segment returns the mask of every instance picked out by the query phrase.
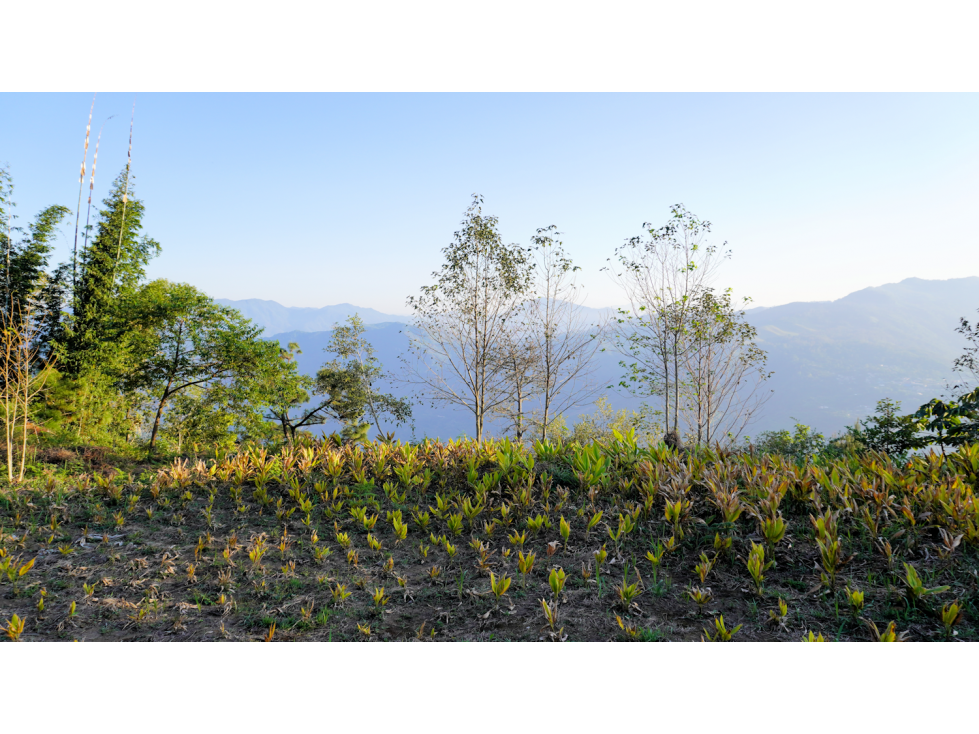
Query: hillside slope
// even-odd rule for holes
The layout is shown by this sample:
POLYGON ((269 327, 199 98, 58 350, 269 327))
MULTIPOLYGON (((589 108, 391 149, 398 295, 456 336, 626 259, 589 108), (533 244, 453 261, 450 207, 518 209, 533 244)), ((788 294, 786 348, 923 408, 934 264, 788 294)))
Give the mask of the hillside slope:
POLYGON ((759 330, 759 344, 769 353, 769 368, 775 373, 768 386, 774 391, 758 427, 789 426, 792 417, 826 432, 836 431, 873 410, 876 401, 886 396, 901 401, 905 409, 912 409, 938 395, 953 378, 952 362, 963 350, 967 342, 955 330, 961 317, 973 318, 979 306, 979 277, 938 281, 910 278, 895 284, 864 289, 832 302, 791 303, 775 307, 747 311, 748 320, 759 330))

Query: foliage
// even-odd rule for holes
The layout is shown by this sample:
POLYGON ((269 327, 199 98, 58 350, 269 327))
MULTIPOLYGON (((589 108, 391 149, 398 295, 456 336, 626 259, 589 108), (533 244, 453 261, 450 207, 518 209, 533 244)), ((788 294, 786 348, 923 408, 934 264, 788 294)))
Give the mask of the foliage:
POLYGON ((913 416, 919 429, 926 431, 933 437, 924 444, 937 443, 944 454, 946 446, 955 446, 979 439, 979 387, 953 401, 949 400, 933 399, 918 409, 913 416))
POLYGON ((546 440, 553 422, 570 409, 588 404, 601 388, 593 379, 592 361, 602 342, 606 324, 586 324, 579 303, 583 298, 583 286, 575 280, 575 273, 579 270, 556 238, 560 233, 553 226, 538 229, 532 239, 533 260, 530 264, 534 275, 532 284, 533 296, 519 309, 519 324, 504 337, 502 352, 510 378, 511 399, 501 405, 503 414, 509 419, 518 440, 522 440, 525 428, 538 433, 541 440, 546 440), (540 411, 529 413, 523 403, 532 398, 539 400, 540 411))
POLYGON ((903 639, 893 619, 920 639, 977 639, 972 568, 979 545, 979 445, 967 445, 894 464, 884 454, 866 452, 820 463, 798 464, 779 456, 708 449, 677 453, 661 445, 642 447, 621 433, 612 441, 581 446, 537 443, 533 450, 509 441, 340 444, 311 438, 277 447, 200 452, 206 459, 176 460, 138 476, 124 471, 40 476, 21 487, 0 490, 0 601, 7 617, 30 618, 31 632, 41 638, 109 634, 153 639, 198 638, 221 616, 222 637, 263 640, 275 624, 275 639, 353 639, 367 619, 375 639, 423 638, 418 629, 435 629, 437 639, 486 639, 490 633, 532 639, 643 639, 643 626, 656 622, 646 639, 797 640, 835 616, 836 639, 903 639), (57 565, 30 563, 51 553, 86 553, 78 576, 57 565), (408 511, 428 538, 419 545, 406 541, 408 511), (564 486, 554 479, 564 468, 580 470, 587 479, 564 486), (689 619, 692 603, 707 615, 703 631, 689 619), (603 522, 615 548, 589 535, 603 522), (633 563, 644 555, 653 566, 650 579, 633 563), (721 532, 730 542, 730 554, 715 548, 721 532), (606 572, 619 565, 622 581, 606 581, 606 572), (126 533, 127 546, 114 546, 113 535, 126 533), (753 600, 742 591, 753 586, 760 596, 753 600))
POLYGON ((153 397, 156 407, 148 447, 153 451, 164 409, 174 396, 193 387, 222 392, 229 401, 251 405, 256 412, 265 401, 261 391, 263 374, 278 367, 280 361, 277 346, 260 338, 261 331, 236 311, 219 305, 190 285, 158 280, 148 284, 135 293, 127 306, 132 332, 131 367, 124 376, 123 384, 129 389, 144 390, 153 397))
POLYGON ((954 367, 957 371, 970 373, 975 381, 979 382, 979 322, 970 322, 964 317, 960 319, 960 324, 956 331, 964 336, 969 343, 965 348, 962 354, 954 360, 954 367))
POLYGON ((753 441, 747 436, 744 442, 762 454, 774 454, 789 457, 797 461, 804 461, 820 454, 826 448, 826 441, 824 435, 814 431, 807 425, 797 423, 793 431, 781 430, 763 432, 753 441))
POLYGON ((923 443, 918 436, 918 425, 912 416, 903 416, 899 414, 901 403, 885 398, 877 402, 874 415, 857 423, 848 433, 862 448, 886 453, 895 457, 903 457, 911 450, 922 447, 923 443))
POLYGON ((346 325, 334 327, 330 342, 324 351, 335 354, 336 358, 324 364, 317 374, 315 384, 315 393, 328 396, 317 409, 344 425, 344 438, 357 442, 364 440, 369 426, 365 418, 374 424, 379 433, 383 433, 381 426, 382 417, 390 417, 399 425, 411 420, 411 402, 379 391, 376 386, 383 376, 383 369, 372 346, 364 336, 366 328, 358 315, 351 315, 346 325))
POLYGON ((295 441, 297 431, 307 427, 324 423, 327 417, 322 414, 323 405, 304 407, 310 399, 310 394, 315 388, 315 381, 311 377, 298 373, 295 355, 302 353, 298 343, 290 342, 286 348, 279 348, 280 369, 267 372, 265 376, 265 386, 268 397, 265 419, 278 422, 281 428, 284 440, 295 441))
POLYGON ((233 448, 235 441, 236 416, 226 403, 220 401, 220 391, 206 389, 199 386, 192 386, 176 394, 170 399, 168 408, 164 413, 160 436, 176 454, 183 454, 189 446, 197 445, 218 451, 227 451, 233 448))
POLYGON ((15 454, 18 458, 17 481, 23 481, 26 468, 31 409, 51 374, 51 369, 42 364, 39 358, 40 347, 37 342, 38 322, 29 305, 14 301, 9 312, 0 312, 0 416, 3 420, 8 481, 13 482, 15 478, 15 454))
POLYGON ((634 431, 639 445, 646 446, 656 445, 661 439, 662 433, 658 415, 648 406, 643 405, 639 411, 621 409, 615 410, 608 398, 600 397, 595 403, 596 409, 593 413, 580 416, 569 429, 563 414, 552 421, 549 429, 552 439, 565 443, 575 443, 582 445, 613 440, 615 431, 624 434, 634 431))

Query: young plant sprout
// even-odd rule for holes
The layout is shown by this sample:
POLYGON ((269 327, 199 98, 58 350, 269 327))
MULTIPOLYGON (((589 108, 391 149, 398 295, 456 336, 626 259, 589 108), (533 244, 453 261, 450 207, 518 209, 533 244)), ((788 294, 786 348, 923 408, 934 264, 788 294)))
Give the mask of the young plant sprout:
POLYGON ((771 567, 771 562, 766 564, 765 559, 765 551, 764 546, 753 543, 751 549, 746 565, 754 583, 758 594, 762 595, 763 591, 764 571, 771 567))
POLYGON ((951 639, 956 633, 953 628, 963 620, 963 611, 957 600, 951 603, 943 605, 941 612, 941 618, 946 634, 946 639, 951 639))
POLYGON ((344 602, 344 601, 350 597, 352 593, 347 591, 346 585, 337 583, 335 587, 332 590, 332 598, 335 606, 341 606, 344 602))
POLYGON ((556 567, 551 570, 548 581, 550 587, 554 596, 555 602, 557 601, 559 595, 563 590, 567 578, 566 574, 562 568, 556 567))
POLYGON ((698 613, 703 613, 703 607, 712 601, 713 597, 710 588, 692 587, 685 592, 689 598, 697 604, 698 609, 698 613))
POLYGON ((720 642, 728 642, 732 640, 734 635, 741 629, 743 625, 739 624, 730 631, 726 628, 723 615, 721 615, 713 620, 715 629, 713 634, 708 630, 704 628, 704 635, 701 641, 720 642))
POLYGON ((586 540, 591 531, 596 527, 601 520, 603 515, 603 511, 599 510, 592 514, 588 521, 586 528, 585 536, 586 540))
POLYGON ((522 551, 518 551, 518 569, 522 576, 522 585, 524 589, 526 586, 527 576, 532 572, 536 557, 534 553, 529 551, 526 557, 522 551))
POLYGON ((858 617, 864 608, 865 600, 864 592, 846 587, 845 590, 849 606, 854 617, 858 617))
POLYGON ((696 565, 694 570, 698 577, 701 584, 704 584, 707 576, 713 567, 716 559, 709 559, 705 553, 700 553, 700 562, 696 565))
POLYGON ((615 590, 618 597, 618 605, 623 612, 627 612, 631 607, 635 600, 642 592, 638 578, 634 583, 629 584, 627 578, 628 569, 626 567, 621 585, 616 586, 615 590))
POLYGON ((777 608, 769 611, 769 622, 778 627, 787 631, 785 626, 788 614, 788 608, 786 602, 780 597, 777 604, 777 608))
POLYGON ((498 580, 492 571, 490 573, 490 581, 491 589, 498 604, 503 594, 505 594, 511 583, 511 579, 502 574, 498 580))
POLYGON ((774 554, 775 545, 784 538, 787 526, 780 513, 779 516, 774 518, 764 518, 761 522, 761 526, 762 534, 765 540, 770 553, 774 554))
POLYGON ((907 631, 898 633, 896 629, 896 623, 893 621, 890 622, 884 632, 880 632, 878 628, 874 622, 870 620, 865 620, 870 630, 874 641, 887 642, 901 642, 905 641, 909 634, 907 631))
POLYGON ((947 585, 931 588, 926 588, 923 583, 914 567, 907 563, 903 563, 906 573, 904 581, 906 586, 909 599, 914 605, 924 597, 928 595, 942 593, 952 587, 947 585))
POLYGON ((630 623, 631 624, 626 624, 619 615, 616 615, 616 620, 620 628, 632 639, 638 638, 639 634, 639 630, 637 625, 630 623))
POLYGON ((716 533, 713 546, 716 554, 723 554, 727 557, 729 557, 733 546, 733 538, 729 536, 722 537, 720 533, 716 533))

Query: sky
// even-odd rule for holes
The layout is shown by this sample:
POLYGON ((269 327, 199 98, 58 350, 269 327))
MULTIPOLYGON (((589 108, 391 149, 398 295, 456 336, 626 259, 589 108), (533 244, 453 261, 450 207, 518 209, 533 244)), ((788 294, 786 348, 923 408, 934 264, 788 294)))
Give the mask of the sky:
MULTIPOLYGON (((979 189, 979 96, 970 94, 191 94, 141 93, 136 96, 133 162, 137 197, 146 204, 145 232, 162 243, 162 254, 149 267, 149 277, 188 282, 217 298, 274 300, 284 305, 315 307, 347 302, 389 313, 408 313, 405 300, 431 281, 474 193, 484 196, 484 213, 497 215, 503 240, 527 246, 536 228, 556 224, 593 308, 621 304, 625 299, 601 268, 627 238, 643 233, 642 223, 665 224, 672 204, 680 203, 713 226, 709 241, 732 250, 714 282, 759 306, 839 298, 853 291, 913 277, 940 279, 979 275, 975 218, 979 189)), ((21 225, 50 203, 77 207, 79 169, 92 93, 18 94, 0 94, 0 164, 9 167, 21 225)), ((103 124, 94 197, 100 201, 125 162, 134 93, 100 93, 96 98, 89 169, 98 128, 103 124)), ((59 239, 52 265, 70 256, 74 216, 59 239)))

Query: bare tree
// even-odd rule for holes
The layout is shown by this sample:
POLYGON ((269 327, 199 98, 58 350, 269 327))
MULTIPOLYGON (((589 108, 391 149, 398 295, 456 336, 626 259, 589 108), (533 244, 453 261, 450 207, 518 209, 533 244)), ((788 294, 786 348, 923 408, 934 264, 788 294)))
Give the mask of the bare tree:
POLYGON ((0 383, 0 405, 3 411, 3 416, 8 476, 10 482, 15 481, 14 455, 19 453, 19 465, 16 481, 23 481, 26 464, 31 405, 42 390, 53 368, 53 358, 44 366, 39 358, 38 338, 39 320, 29 305, 23 308, 16 301, 0 314, 0 383), (16 446, 18 427, 21 433, 20 446, 16 446))
POLYGON ((594 372, 593 359, 601 344, 606 327, 605 323, 589 324, 582 308, 583 286, 576 281, 575 273, 579 270, 567 255, 561 242, 553 238, 560 234, 553 225, 538 230, 533 238, 535 258, 535 298, 528 302, 524 313, 529 339, 534 346, 536 366, 536 379, 541 405, 540 418, 533 421, 542 441, 546 440, 550 426, 565 411, 592 403, 600 388, 593 379, 594 372))
POLYGON ((508 326, 501 336, 499 347, 493 358, 505 379, 509 392, 508 398, 502 401, 493 412, 503 418, 505 422, 502 430, 506 433, 512 431, 517 441, 522 442, 525 434, 532 425, 533 420, 527 404, 540 396, 539 384, 540 356, 524 318, 526 311, 524 307, 523 314, 508 320, 508 326))
POLYGON ((680 204, 672 206, 670 222, 657 229, 647 222, 643 226, 649 238, 633 237, 616 250, 614 264, 606 269, 625 294, 627 303, 612 324, 617 350, 633 362, 619 362, 628 372, 619 385, 641 395, 662 395, 665 428, 668 435, 679 432, 680 410, 682 402, 684 364, 691 340, 689 332, 692 315, 722 257, 728 255, 703 242, 711 223, 698 219, 680 204))
POLYGON ((732 305, 730 289, 718 296, 709 288, 699 296, 692 312, 688 330, 689 344, 683 366, 688 389, 684 391, 684 417, 690 434, 700 444, 710 444, 725 436, 736 440, 771 394, 762 392, 761 386, 771 373, 764 372, 767 356, 755 343, 756 329, 744 321, 745 311, 737 311, 732 305))
POLYGON ((437 283, 422 288, 421 295, 407 299, 414 312, 408 354, 403 359, 406 369, 401 380, 416 385, 422 396, 436 403, 458 405, 474 413, 476 440, 482 440, 486 420, 511 394, 505 363, 499 356, 511 328, 510 321, 526 298, 530 286, 531 268, 526 251, 516 246, 504 244, 497 230, 498 218, 482 214, 482 197, 475 195, 452 244, 442 249, 446 260, 440 271, 432 274, 437 283))

